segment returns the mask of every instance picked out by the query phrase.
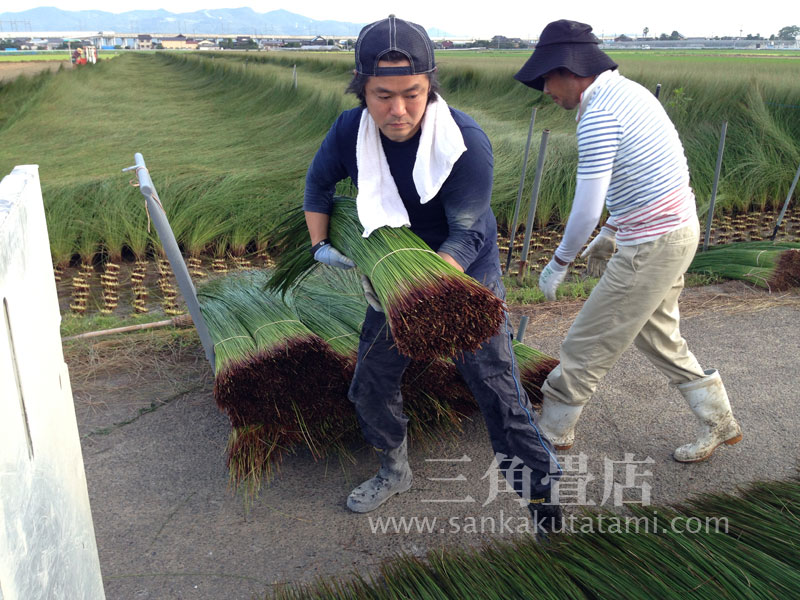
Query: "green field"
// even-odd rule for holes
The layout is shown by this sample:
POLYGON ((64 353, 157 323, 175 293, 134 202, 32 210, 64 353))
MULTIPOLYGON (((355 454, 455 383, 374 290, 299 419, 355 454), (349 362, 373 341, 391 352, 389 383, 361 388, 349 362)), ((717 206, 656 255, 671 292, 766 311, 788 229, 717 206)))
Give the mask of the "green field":
MULTIPOLYGON (((78 254, 85 262, 101 254, 119 259, 125 249, 140 257, 159 244, 148 234, 142 197, 120 170, 132 164, 134 151, 143 153, 178 239, 189 255, 242 254, 269 247, 268 230, 288 209, 301 203, 305 171, 323 136, 340 111, 355 105, 355 98, 343 94, 352 69, 352 53, 317 55, 299 52, 229 53, 129 53, 91 67, 22 78, 0 85, 0 171, 7 173, 17 164, 39 164, 54 260, 62 265, 78 254), (292 68, 297 65, 298 89, 292 87, 292 68)), ((662 84, 661 99, 677 126, 685 145, 701 213, 710 197, 721 123, 730 122, 717 207, 726 213, 770 210, 782 203, 800 159, 800 88, 796 79, 800 58, 731 55, 690 52, 622 51, 613 54, 623 73, 651 89, 662 84)), ((508 225, 517 193, 531 108, 538 107, 535 134, 528 166, 527 188, 531 185, 542 128, 551 130, 537 214, 537 227, 564 224, 569 211, 577 159, 574 116, 511 78, 529 54, 521 51, 447 51, 438 55, 443 94, 450 105, 469 112, 487 131, 495 152, 494 207, 501 225, 508 225)))

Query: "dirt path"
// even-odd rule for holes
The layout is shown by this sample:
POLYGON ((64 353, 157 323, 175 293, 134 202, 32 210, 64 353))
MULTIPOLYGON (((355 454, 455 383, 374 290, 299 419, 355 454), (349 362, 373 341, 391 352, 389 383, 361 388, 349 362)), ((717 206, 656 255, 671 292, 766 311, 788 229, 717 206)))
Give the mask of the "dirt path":
MULTIPOLYGON (((229 427, 214 405, 211 372, 192 333, 161 333, 111 340, 66 347, 106 592, 108 599, 245 599, 261 597, 282 582, 308 582, 319 576, 369 573, 380 561, 402 552, 420 556, 442 545, 478 545, 489 540, 520 535, 506 531, 454 532, 450 524, 525 516, 512 494, 503 493, 487 504, 490 449, 482 420, 465 421, 462 435, 427 445, 411 443, 410 458, 415 476, 414 488, 369 516, 350 513, 343 504, 350 489, 376 469, 371 449, 353 447, 354 462, 333 460, 315 462, 306 451, 286 459, 279 474, 248 512, 228 488, 223 456, 229 427), (372 532, 376 517, 426 517, 439 523, 431 532, 372 532), (454 502, 471 496, 476 502, 454 502)), ((679 396, 638 352, 629 349, 603 382, 580 422, 577 443, 570 456, 585 459, 584 472, 594 477, 586 485, 586 499, 610 509, 608 460, 621 462, 628 453, 638 462, 639 495, 647 482, 650 503, 676 503, 697 492, 734 491, 738 485, 760 479, 776 479, 796 475, 799 455, 797 374, 800 349, 800 293, 770 295, 736 283, 686 290, 682 303, 684 335, 703 366, 719 368, 745 433, 743 443, 719 450, 710 462, 683 466, 671 460, 670 451, 693 435, 693 420, 679 396)), ((515 320, 524 312, 530 316, 525 342, 554 355, 581 302, 561 302, 514 310, 515 320)), ((622 475, 612 473, 614 485, 622 475)))
POLYGON ((72 63, 69 61, 35 61, 5 62, 0 62, 0 81, 9 81, 14 79, 21 75, 33 75, 43 71, 57 71, 62 65, 66 68, 72 68, 72 63))

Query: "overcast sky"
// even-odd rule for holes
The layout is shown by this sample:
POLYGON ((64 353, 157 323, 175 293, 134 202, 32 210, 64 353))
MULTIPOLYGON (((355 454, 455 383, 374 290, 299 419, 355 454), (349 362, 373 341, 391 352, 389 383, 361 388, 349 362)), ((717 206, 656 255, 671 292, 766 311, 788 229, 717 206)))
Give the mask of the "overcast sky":
POLYGON ((598 1, 576 0, 567 3, 496 0, 475 3, 473 8, 467 8, 467 2, 438 2, 434 0, 406 0, 395 6, 378 7, 379 2, 359 0, 336 2, 329 0, 260 1, 256 0, 138 0, 128 3, 105 0, 16 0, 2 3, 1 12, 21 11, 40 6, 54 6, 66 10, 100 10, 117 13, 138 9, 164 9, 175 13, 196 11, 201 9, 249 7, 260 13, 283 9, 316 20, 331 20, 365 23, 383 18, 393 11, 398 17, 421 24, 435 36, 438 31, 473 37, 489 38, 496 34, 511 37, 535 38, 549 21, 564 18, 590 23, 598 34, 641 34, 646 26, 650 36, 677 31, 685 36, 714 36, 760 34, 766 37, 789 25, 800 25, 800 3, 796 0, 731 0, 721 3, 698 0, 637 1, 617 0, 598 1))

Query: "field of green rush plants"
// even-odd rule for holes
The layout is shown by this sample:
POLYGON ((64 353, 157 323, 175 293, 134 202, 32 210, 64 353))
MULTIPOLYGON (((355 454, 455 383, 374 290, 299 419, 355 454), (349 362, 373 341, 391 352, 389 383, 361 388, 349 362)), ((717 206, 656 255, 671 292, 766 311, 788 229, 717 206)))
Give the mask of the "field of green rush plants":
POLYGON ((301 196, 305 170, 324 129, 344 107, 342 95, 304 91, 298 94, 292 92, 290 73, 267 74, 245 66, 187 56, 175 59, 151 55, 131 55, 86 69, 78 69, 32 80, 21 79, 0 89, 0 105, 17 107, 4 113, 0 128, 6 144, 0 154, 0 170, 7 173, 16 164, 39 164, 55 263, 64 265, 76 253, 88 261, 99 248, 111 255, 120 255, 125 247, 142 256, 149 244, 143 198, 120 170, 132 164, 134 152, 143 152, 176 234, 188 253, 222 252, 251 243, 265 244, 264 231, 286 205, 295 204, 301 196))
MULTIPOLYGON (((704 211, 710 198, 722 121, 730 121, 717 207, 727 212, 770 209, 782 203, 800 159, 800 148, 796 142, 800 129, 800 90, 793 76, 800 64, 800 55, 783 55, 779 58, 767 58, 762 55, 743 56, 703 52, 651 52, 622 51, 611 53, 620 66, 620 71, 654 91, 661 84, 660 98, 676 124, 684 142, 700 211, 704 211)), ((522 51, 450 51, 438 53, 439 74, 448 104, 471 113, 486 130, 494 146, 496 167, 494 204, 500 222, 508 223, 513 212, 531 108, 538 107, 536 133, 528 166, 529 186, 532 178, 540 132, 545 127, 551 130, 537 215, 539 225, 564 223, 569 210, 576 160, 574 113, 567 113, 542 96, 511 79, 530 53, 522 51)), ((314 64, 325 59, 344 68, 346 81, 351 55, 313 58, 314 64)), ((281 64, 306 64, 303 54, 293 53, 266 60, 279 60, 281 64)))
MULTIPOLYGON (((133 153, 142 151, 180 244, 190 256, 240 254, 268 248, 267 232, 289 206, 300 204, 306 168, 331 123, 341 110, 357 105, 354 97, 343 95, 352 70, 352 53, 314 54, 297 52, 229 53, 130 53, 92 67, 26 77, 0 84, 0 172, 7 173, 17 164, 39 164, 54 260, 62 266, 79 255, 85 263, 101 256, 120 257, 125 250, 140 258, 159 244, 147 231, 143 200, 121 169, 133 163, 133 153), (298 88, 292 86, 292 67, 297 66, 298 88)), ((661 83, 661 100, 676 124, 684 142, 701 213, 709 201, 721 124, 728 120, 728 135, 717 207, 726 213, 771 210, 782 203, 800 159, 800 91, 795 78, 800 58, 625 51, 612 54, 623 73, 653 90, 661 83)), ((541 130, 551 130, 537 214, 537 227, 564 224, 569 211, 577 159, 574 116, 511 78, 529 53, 505 51, 469 52, 448 51, 437 54, 443 94, 448 103, 471 114, 487 131, 495 151, 494 207, 501 225, 509 224, 517 194, 531 108, 538 109, 523 199, 528 202, 541 130)))

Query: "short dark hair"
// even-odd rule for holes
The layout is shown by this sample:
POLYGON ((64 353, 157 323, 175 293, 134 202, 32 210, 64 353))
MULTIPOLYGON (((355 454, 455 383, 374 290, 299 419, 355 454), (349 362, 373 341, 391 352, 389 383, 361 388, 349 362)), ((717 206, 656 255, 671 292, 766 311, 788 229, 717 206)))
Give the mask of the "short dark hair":
MULTIPOLYGON (((366 108, 366 100, 364 91, 367 83, 372 76, 355 73, 346 90, 346 93, 352 93, 358 98, 361 108, 366 108)), ((437 93, 441 90, 435 70, 425 74, 429 81, 428 104, 435 100, 437 93)), ((394 63, 405 62, 409 60, 402 52, 390 51, 381 57, 380 60, 394 63)))

